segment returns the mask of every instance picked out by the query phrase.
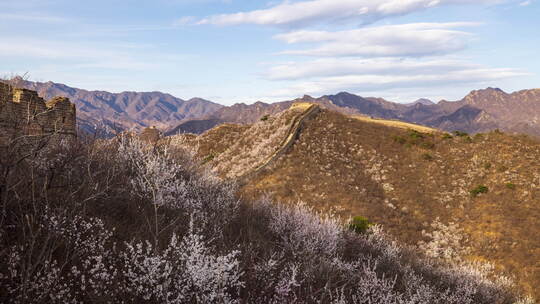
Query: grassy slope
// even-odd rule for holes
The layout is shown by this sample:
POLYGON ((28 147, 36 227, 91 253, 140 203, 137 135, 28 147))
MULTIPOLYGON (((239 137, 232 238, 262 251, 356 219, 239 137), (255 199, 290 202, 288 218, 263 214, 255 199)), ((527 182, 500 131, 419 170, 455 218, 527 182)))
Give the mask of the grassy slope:
MULTIPOLYGON (((324 110, 305 125, 298 140, 288 153, 271 167, 252 179, 243 189, 245 196, 254 197, 269 193, 279 201, 303 201, 321 210, 339 209, 343 216, 363 215, 382 225, 400 240, 410 244, 416 244, 423 239, 422 230, 430 231, 430 224, 438 217, 444 222, 456 221, 465 231, 471 251, 466 258, 494 262, 499 268, 515 275, 525 290, 539 296, 534 286, 540 286, 540 240, 536 237, 540 232, 540 159, 540 143, 523 138, 491 133, 472 138, 464 137, 444 138, 442 133, 420 134, 404 129, 352 118, 324 110), (480 185, 488 186, 489 191, 476 197, 471 196, 470 191, 480 185), (515 186, 510 190, 509 183, 515 186)), ((223 147, 223 138, 214 136, 212 141, 205 141, 203 154, 211 150, 213 144, 223 147)), ((236 132, 237 139, 242 138, 242 132, 236 132)), ((236 145, 236 153, 245 153, 236 145)), ((243 148, 246 152, 253 148, 247 145, 243 148)))
POLYGON ((438 130, 432 128, 415 124, 400 121, 396 120, 390 120, 373 118, 365 117, 367 116, 354 115, 353 117, 356 119, 366 122, 375 123, 392 127, 408 129, 412 129, 421 132, 430 133, 435 132, 438 130))

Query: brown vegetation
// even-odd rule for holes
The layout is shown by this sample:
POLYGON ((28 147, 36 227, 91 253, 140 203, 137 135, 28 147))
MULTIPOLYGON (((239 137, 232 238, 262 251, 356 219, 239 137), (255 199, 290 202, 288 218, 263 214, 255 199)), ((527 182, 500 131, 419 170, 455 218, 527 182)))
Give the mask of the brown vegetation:
MULTIPOLYGON (((443 132, 425 133, 356 119, 325 110, 306 123, 293 147, 273 165, 252 178, 242 189, 245 197, 257 197, 267 194, 279 201, 288 202, 303 201, 321 211, 337 210, 344 217, 361 215, 373 222, 381 224, 400 240, 411 245, 435 241, 429 237, 437 234, 436 227, 446 227, 452 221, 463 234, 459 245, 469 250, 458 250, 464 260, 494 263, 498 271, 513 275, 526 292, 540 296, 536 287, 540 285, 540 239, 534 236, 540 234, 540 159, 540 143, 523 136, 511 136, 498 132, 470 136, 464 133, 453 136, 443 132), (442 225, 434 225, 440 219, 442 225), (483 190, 475 192, 481 185, 483 190)), ((254 141, 242 141, 248 133, 237 132, 233 137, 235 155, 241 158, 257 148, 254 141)), ((227 167, 219 166, 221 176, 228 176, 227 167)), ((216 142, 222 151, 225 143, 217 138, 216 142)), ((205 141, 206 150, 212 149, 212 142, 205 141)), ((200 141, 211 137, 212 129, 200 141)), ((250 132, 249 137, 257 136, 250 132)))
POLYGON ((378 226, 351 232, 334 217, 316 213, 302 205, 288 206, 273 203, 266 199, 255 201, 239 200, 233 184, 221 181, 201 168, 190 156, 190 152, 172 144, 148 145, 132 136, 123 136, 110 141, 80 140, 39 146, 23 158, 2 159, 0 189, 0 303, 371 303, 390 304, 413 303, 425 304, 434 303, 460 304, 464 303, 507 304, 521 303, 504 280, 490 280, 484 273, 450 263, 420 258, 412 251, 388 239, 378 226))

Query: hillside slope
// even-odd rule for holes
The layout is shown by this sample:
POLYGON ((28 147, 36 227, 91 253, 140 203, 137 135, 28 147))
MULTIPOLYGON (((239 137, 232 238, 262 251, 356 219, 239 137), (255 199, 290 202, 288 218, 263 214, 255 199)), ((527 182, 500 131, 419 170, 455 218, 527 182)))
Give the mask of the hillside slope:
POLYGON ((175 140, 160 146, 150 146, 129 135, 108 140, 64 142, 58 145, 23 145, 34 152, 21 157, 19 144, 2 147, 1 152, 12 157, 0 158, 0 170, 5 173, 0 187, 0 238, 0 303, 142 303, 151 304, 174 303, 244 303, 249 304, 270 303, 433 304, 525 304, 511 287, 503 281, 489 278, 475 268, 419 256, 414 251, 395 242, 378 227, 350 229, 337 218, 315 212, 307 206, 279 204, 266 199, 250 201, 239 197, 235 184, 217 179, 193 159, 191 151, 178 146, 175 140))
MULTIPOLYGON (((540 286, 540 239, 536 237, 540 232, 540 149, 540 143, 529 139, 493 132, 472 137, 462 134, 455 136, 436 131, 424 133, 393 126, 385 121, 360 120, 327 110, 323 110, 313 118, 305 122, 294 145, 273 164, 244 182, 242 191, 247 198, 268 195, 280 201, 303 201, 321 211, 337 210, 344 217, 361 215, 381 224, 400 240, 411 245, 420 245, 438 254, 448 254, 449 258, 491 262, 500 270, 514 275, 525 291, 540 296, 535 286, 540 286), (450 249, 439 248, 441 242, 449 242, 450 249)), ((198 137, 199 154, 204 157, 212 153, 220 156, 211 158, 208 164, 225 177, 237 176, 231 173, 240 168, 230 162, 232 155, 241 160, 259 149, 258 143, 266 136, 251 128, 239 126, 229 133, 222 129, 211 130, 198 137), (242 141, 247 137, 256 138, 261 135, 259 140, 242 141)), ((269 120, 267 130, 283 128, 269 120)))

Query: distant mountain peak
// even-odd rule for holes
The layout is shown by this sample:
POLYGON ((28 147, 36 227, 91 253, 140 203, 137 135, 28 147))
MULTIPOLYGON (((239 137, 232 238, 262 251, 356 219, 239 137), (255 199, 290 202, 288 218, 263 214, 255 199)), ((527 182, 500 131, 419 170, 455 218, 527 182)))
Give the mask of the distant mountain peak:
POLYGON ((505 93, 502 89, 498 88, 490 87, 488 87, 484 90, 492 91, 496 91, 500 92, 505 93))
POLYGON ((201 98, 197 97, 193 97, 195 98, 192 98, 186 101, 189 102, 211 102, 211 101, 201 98))
POLYGON ((507 95, 507 93, 501 89, 500 88, 488 87, 486 89, 482 89, 476 90, 471 91, 468 95, 498 95, 502 94, 507 95))
POLYGON ((424 98, 420 98, 415 101, 410 103, 405 104, 405 105, 410 106, 414 106, 418 104, 425 105, 434 105, 435 103, 429 99, 424 98))
POLYGON ((347 92, 344 91, 340 92, 337 94, 335 95, 338 96, 353 96, 354 94, 347 92))

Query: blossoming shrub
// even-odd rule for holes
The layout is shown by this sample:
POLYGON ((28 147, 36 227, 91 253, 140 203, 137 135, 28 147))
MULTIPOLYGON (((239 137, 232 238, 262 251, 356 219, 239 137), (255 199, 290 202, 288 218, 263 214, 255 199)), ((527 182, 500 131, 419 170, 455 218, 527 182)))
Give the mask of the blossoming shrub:
POLYGON ((302 204, 284 205, 265 199, 253 202, 239 201, 234 184, 222 181, 198 166, 191 154, 179 145, 148 146, 132 138, 125 137, 105 142, 95 141, 47 146, 23 157, 1 162, 0 213, 0 303, 460 303, 513 303, 519 300, 510 292, 508 279, 493 280, 479 267, 457 266, 428 257, 420 258, 417 252, 404 248, 386 236, 380 226, 372 226, 363 234, 354 233, 336 217, 315 212, 302 204))
POLYGON ((354 216, 349 222, 349 229, 357 233, 366 233, 369 228, 369 227, 373 225, 367 218, 360 216, 354 216))

